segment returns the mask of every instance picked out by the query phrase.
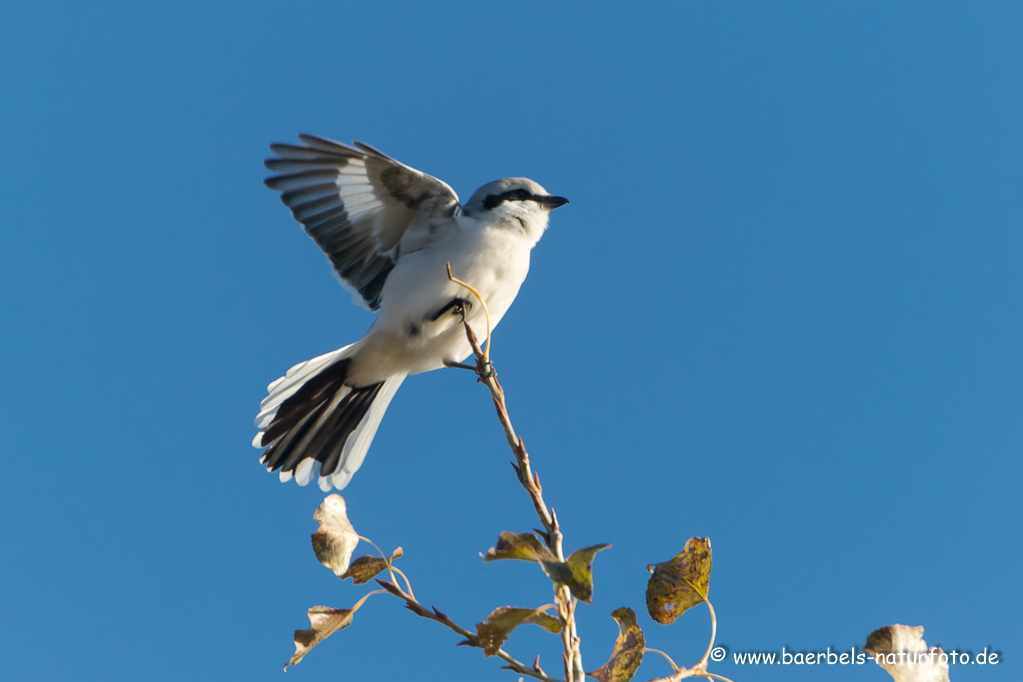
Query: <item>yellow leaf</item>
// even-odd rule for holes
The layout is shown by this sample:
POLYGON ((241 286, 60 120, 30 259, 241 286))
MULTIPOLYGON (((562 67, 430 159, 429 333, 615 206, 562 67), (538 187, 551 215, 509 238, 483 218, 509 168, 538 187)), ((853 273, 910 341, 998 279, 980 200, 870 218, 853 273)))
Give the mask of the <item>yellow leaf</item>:
POLYGON ((495 547, 490 549, 484 557, 484 562, 505 559, 514 559, 528 561, 555 560, 552 553, 534 533, 514 533, 505 531, 500 533, 498 541, 495 547))
POLYGON ((560 562, 552 560, 541 561, 541 565, 546 573, 556 584, 568 586, 573 596, 587 603, 591 603, 593 591, 592 568, 592 563, 596 553, 612 546, 608 544, 600 544, 577 550, 571 554, 565 562, 560 562))
POLYGON ((477 634, 485 656, 492 656, 496 654, 513 630, 520 625, 527 624, 537 625, 553 633, 559 633, 562 628, 562 623, 557 619, 543 612, 548 606, 536 610, 506 606, 497 608, 483 621, 476 625, 477 634))
POLYGON ((631 608, 623 607, 614 611, 611 615, 619 623, 620 633, 615 643, 611 657, 601 668, 586 674, 597 679, 601 682, 627 682, 634 677, 642 661, 645 644, 645 637, 636 620, 635 612, 631 608))
POLYGON ((681 552, 669 561, 648 566, 648 570, 653 574, 648 583, 646 594, 646 602, 649 614, 657 623, 670 624, 688 609, 705 601, 708 592, 711 567, 711 546, 709 538, 694 537, 689 539, 681 552))

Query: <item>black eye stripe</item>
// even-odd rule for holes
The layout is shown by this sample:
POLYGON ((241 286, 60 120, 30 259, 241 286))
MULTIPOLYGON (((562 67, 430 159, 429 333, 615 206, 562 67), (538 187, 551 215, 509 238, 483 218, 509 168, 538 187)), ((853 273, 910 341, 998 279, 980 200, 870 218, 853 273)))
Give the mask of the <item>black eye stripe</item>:
POLYGON ((525 201, 530 200, 539 202, 546 197, 534 194, 525 189, 520 188, 493 195, 488 195, 484 201, 484 208, 489 211, 506 201, 525 201))

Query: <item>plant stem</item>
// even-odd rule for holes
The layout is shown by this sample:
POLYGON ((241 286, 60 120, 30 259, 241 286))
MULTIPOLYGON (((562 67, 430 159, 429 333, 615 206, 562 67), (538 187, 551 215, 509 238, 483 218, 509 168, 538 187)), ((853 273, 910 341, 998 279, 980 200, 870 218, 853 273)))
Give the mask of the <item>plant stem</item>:
MULTIPOLYGON (((504 430, 508 444, 516 461, 515 468, 519 482, 529 495, 543 528, 546 543, 559 561, 564 561, 563 536, 555 513, 544 501, 538 475, 531 469, 529 457, 521 437, 517 436, 509 416, 503 389, 498 381, 487 356, 480 347, 477 337, 463 316, 463 326, 475 357, 479 381, 490 390, 497 414, 504 430)), ((565 662, 565 682, 584 682, 585 676, 582 661, 580 643, 574 616, 575 602, 567 586, 562 586, 555 592, 559 615, 563 623, 562 637, 565 662)))

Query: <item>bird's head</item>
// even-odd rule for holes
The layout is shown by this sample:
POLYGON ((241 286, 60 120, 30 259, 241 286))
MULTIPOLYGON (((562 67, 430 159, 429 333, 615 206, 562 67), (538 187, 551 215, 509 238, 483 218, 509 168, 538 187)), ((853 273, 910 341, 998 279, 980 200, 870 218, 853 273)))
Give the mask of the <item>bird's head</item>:
POLYGON ((464 212, 472 217, 510 223, 514 226, 520 226, 534 242, 538 240, 547 226, 549 211, 569 203, 568 199, 551 195, 539 184, 527 178, 505 178, 485 184, 474 193, 464 208, 464 212))

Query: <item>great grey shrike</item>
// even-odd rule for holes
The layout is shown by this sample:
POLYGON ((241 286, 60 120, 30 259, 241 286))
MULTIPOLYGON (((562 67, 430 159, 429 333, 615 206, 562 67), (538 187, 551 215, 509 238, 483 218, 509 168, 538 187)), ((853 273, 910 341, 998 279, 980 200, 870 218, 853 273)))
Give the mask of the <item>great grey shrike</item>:
POLYGON ((405 165, 364 143, 349 145, 303 133, 300 144, 271 144, 275 156, 264 163, 275 175, 265 179, 328 258, 343 287, 351 292, 354 303, 379 313, 362 340, 301 363, 270 384, 255 423, 259 430, 252 445, 266 449, 260 461, 271 471, 280 471, 280 480, 306 485, 315 478, 324 491, 344 488, 361 465, 389 403, 406 376, 459 364, 472 353, 461 325, 462 316, 479 331, 486 327, 482 306, 473 304, 471 293, 448 278, 446 263, 455 277, 477 288, 489 307, 491 326, 496 326, 513 301, 529 270, 530 251, 546 230, 550 211, 569 202, 526 178, 505 178, 481 186, 464 206, 447 183, 405 165))

